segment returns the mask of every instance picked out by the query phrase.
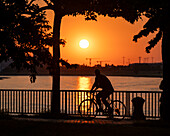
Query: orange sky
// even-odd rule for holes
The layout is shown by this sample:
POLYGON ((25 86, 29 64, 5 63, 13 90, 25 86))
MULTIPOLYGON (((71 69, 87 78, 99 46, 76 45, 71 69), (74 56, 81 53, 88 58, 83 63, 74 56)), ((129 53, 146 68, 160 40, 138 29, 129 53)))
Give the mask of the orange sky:
MULTIPOLYGON (((130 59, 130 62, 133 63, 139 62, 139 56, 143 57, 141 58, 143 63, 145 58, 149 57, 148 62, 152 62, 152 57, 154 57, 154 62, 161 62, 161 42, 159 42, 157 46, 153 49, 152 49, 150 54, 145 53, 145 47, 149 44, 147 43, 154 34, 151 35, 147 38, 143 38, 139 39, 137 43, 132 41, 134 35, 140 31, 147 20, 144 16, 142 20, 134 23, 136 24, 131 24, 122 18, 111 18, 102 16, 98 16, 97 21, 85 21, 84 16, 79 16, 75 17, 71 16, 66 16, 62 18, 61 29, 61 38, 65 39, 67 42, 66 46, 64 47, 61 46, 61 58, 66 59, 71 63, 84 64, 89 64, 89 61, 85 58, 99 58, 92 60, 92 65, 96 64, 98 60, 106 61, 108 62, 103 62, 103 66, 106 63, 117 65, 123 65, 123 55, 125 58, 125 64, 128 64, 128 59, 130 59), (89 47, 85 49, 79 48, 79 43, 81 39, 85 39, 89 41, 89 47)), ((52 11, 47 11, 49 21, 52 26, 53 20, 54 16, 52 11)))

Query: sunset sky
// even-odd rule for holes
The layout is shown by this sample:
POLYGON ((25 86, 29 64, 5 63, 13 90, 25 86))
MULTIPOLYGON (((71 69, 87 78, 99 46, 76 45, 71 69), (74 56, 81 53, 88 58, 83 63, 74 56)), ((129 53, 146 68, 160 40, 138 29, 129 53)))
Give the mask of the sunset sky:
MULTIPOLYGON (((133 42, 133 36, 138 33, 146 22, 147 18, 143 17, 143 20, 138 21, 133 24, 131 24, 122 18, 113 18, 101 16, 98 16, 97 21, 85 21, 85 16, 79 16, 75 17, 71 16, 65 16, 62 18, 61 29, 61 38, 67 41, 65 48, 61 46, 61 58, 68 60, 69 63, 85 64, 89 65, 89 61, 85 58, 97 58, 92 60, 92 66, 98 63, 95 61, 106 61, 102 63, 104 65, 105 63, 117 65, 123 65, 123 57, 125 57, 125 64, 134 63, 139 62, 139 56, 142 57, 142 62, 147 62, 143 58, 149 58, 148 61, 150 64, 152 61, 152 56, 154 62, 161 62, 161 42, 159 42, 157 46, 153 49, 152 49, 150 54, 145 53, 145 47, 148 46, 148 41, 156 34, 152 34, 148 37, 139 39, 137 43, 133 42), (83 39, 87 39, 89 43, 89 47, 84 49, 79 46, 79 42, 83 39)), ((52 11, 47 11, 47 17, 51 25, 53 24, 54 15, 52 11)))

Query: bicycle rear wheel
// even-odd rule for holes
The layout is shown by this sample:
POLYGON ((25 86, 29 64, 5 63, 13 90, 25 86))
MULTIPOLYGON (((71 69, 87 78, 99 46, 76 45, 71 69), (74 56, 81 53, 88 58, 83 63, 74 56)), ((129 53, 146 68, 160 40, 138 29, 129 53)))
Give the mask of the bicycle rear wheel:
POLYGON ((112 114, 112 117, 113 119, 118 121, 123 120, 126 115, 126 107, 123 102, 122 102, 118 100, 114 100, 111 104, 110 106, 112 107, 113 111, 111 114, 112 114))
POLYGON ((84 118, 88 120, 93 119, 96 117, 97 113, 97 109, 98 109, 97 105, 94 101, 90 99, 85 99, 87 100, 82 101, 79 106, 78 110, 82 118, 84 118))

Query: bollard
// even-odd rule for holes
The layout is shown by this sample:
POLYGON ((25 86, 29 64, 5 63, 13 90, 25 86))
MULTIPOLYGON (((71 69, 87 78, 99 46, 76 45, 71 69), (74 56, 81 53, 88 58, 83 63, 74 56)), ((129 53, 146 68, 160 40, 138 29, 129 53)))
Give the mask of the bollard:
POLYGON ((145 117, 143 111, 143 105, 145 101, 144 99, 140 97, 137 97, 132 99, 133 107, 134 107, 132 119, 137 120, 145 120, 145 117))

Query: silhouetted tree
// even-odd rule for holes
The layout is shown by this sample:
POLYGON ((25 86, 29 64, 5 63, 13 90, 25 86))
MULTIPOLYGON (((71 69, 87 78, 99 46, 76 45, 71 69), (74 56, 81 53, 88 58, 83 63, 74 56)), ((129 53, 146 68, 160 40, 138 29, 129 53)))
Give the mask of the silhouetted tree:
POLYGON ((156 36, 148 42, 149 44, 150 45, 146 47, 146 52, 149 53, 152 48, 162 39, 162 50, 163 70, 163 76, 164 84, 166 85, 163 90, 164 98, 163 96, 161 100, 162 102, 161 106, 164 108, 161 108, 161 113, 163 113, 161 116, 162 119, 166 120, 170 120, 170 116, 169 115, 170 111, 169 107, 170 103, 170 83, 169 85, 170 79, 170 52, 169 54, 170 48, 170 21, 169 17, 170 11, 170 1, 166 0, 163 1, 159 0, 154 1, 154 2, 150 0, 144 0, 140 1, 140 0, 137 1, 129 0, 134 3, 133 6, 136 7, 136 15, 143 15, 150 19, 147 22, 143 27, 143 31, 142 29, 137 35, 135 35, 133 40, 137 42, 137 40, 143 36, 147 36, 146 37, 151 33, 153 33, 157 32, 156 36))
POLYGON ((42 66, 44 64, 51 63, 52 56, 51 55, 47 49, 48 45, 51 46, 51 43, 52 37, 51 33, 47 33, 47 31, 52 28, 49 26, 45 16, 45 12, 37 12, 37 14, 31 14, 29 13, 35 12, 39 9, 38 5, 33 5, 35 4, 29 5, 28 1, 4 0, 0 0, 0 19, 1 17, 0 26, 0 62, 4 60, 12 59, 14 61, 13 66, 15 66, 17 69, 24 68, 28 69, 31 73, 36 73, 36 67, 42 66))

